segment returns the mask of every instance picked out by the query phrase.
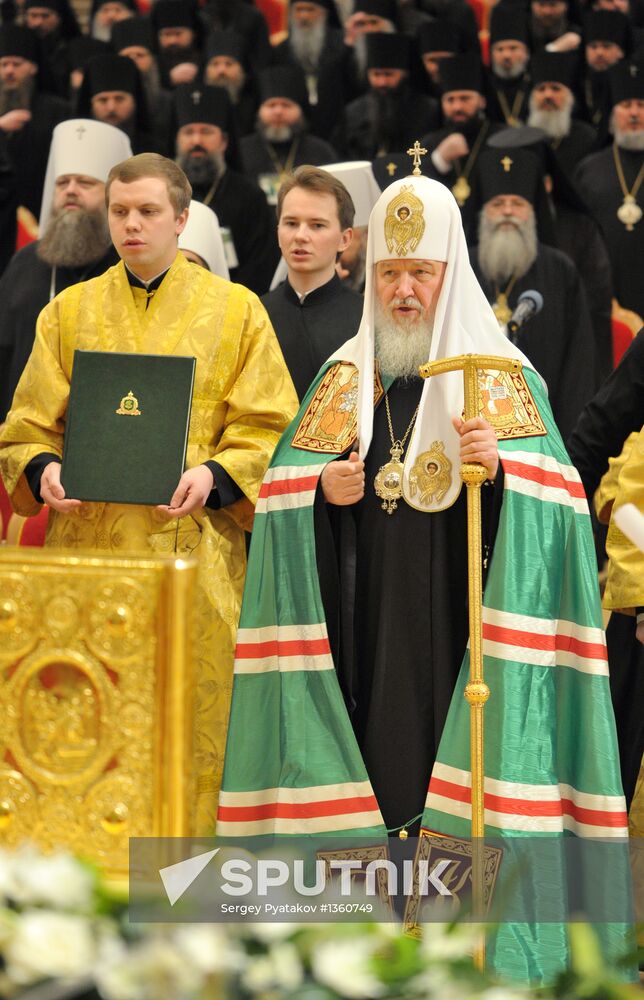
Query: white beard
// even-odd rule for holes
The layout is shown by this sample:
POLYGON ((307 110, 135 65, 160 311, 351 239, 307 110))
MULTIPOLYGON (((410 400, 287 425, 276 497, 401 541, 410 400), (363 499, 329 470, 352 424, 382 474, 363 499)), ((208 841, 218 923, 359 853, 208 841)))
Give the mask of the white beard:
POLYGON ((314 73, 317 69, 321 51, 324 44, 326 31, 326 21, 323 19, 306 28, 305 29, 291 22, 289 34, 289 41, 294 54, 305 73, 314 73))
POLYGON ((245 83, 245 73, 242 72, 242 74, 238 80, 231 80, 224 78, 215 81, 214 85, 224 88, 227 91, 232 103, 237 104, 245 83))
POLYGON ((503 80, 510 80, 517 79, 525 73, 528 63, 527 58, 526 60, 507 68, 500 66, 493 65, 493 72, 496 77, 503 80))
POLYGON ((574 100, 571 93, 563 108, 558 110, 540 109, 536 107, 535 94, 531 93, 529 103, 530 111, 527 125, 542 129, 552 139, 561 139, 568 135, 571 127, 572 111, 574 100))
POLYGON ((272 143, 279 143, 288 142, 293 139, 295 132, 293 127, 289 125, 268 125, 260 124, 259 129, 265 140, 272 143))
MULTIPOLYGON (((384 309, 376 298, 375 307, 375 354, 383 374, 395 378, 411 378, 418 375, 418 368, 428 361, 433 331, 433 323, 417 319, 407 325, 405 321, 397 322, 388 310, 384 309)), ((421 305, 412 295, 404 299, 394 299, 389 307, 402 304, 421 305)))
POLYGON ((534 217, 522 222, 514 219, 515 227, 509 228, 501 228, 501 224, 487 219, 483 210, 480 215, 479 232, 478 257, 480 268, 487 280, 496 283, 507 280, 512 276, 521 277, 528 271, 536 259, 538 250, 536 224, 534 217))
POLYGON ((360 76, 363 77, 366 75, 366 62, 367 58, 366 49, 366 33, 356 36, 354 43, 354 56, 360 76))
POLYGON ((619 148, 629 151, 644 151, 644 130, 628 131, 615 130, 614 135, 615 140, 619 148))

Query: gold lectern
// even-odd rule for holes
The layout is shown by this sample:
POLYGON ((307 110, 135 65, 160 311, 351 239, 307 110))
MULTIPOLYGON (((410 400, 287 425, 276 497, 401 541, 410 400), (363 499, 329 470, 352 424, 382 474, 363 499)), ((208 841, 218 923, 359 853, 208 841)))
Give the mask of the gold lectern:
POLYGON ((29 840, 47 851, 62 846, 97 863, 108 875, 122 876, 128 869, 128 838, 132 836, 190 836, 191 823, 194 699, 192 614, 197 563, 191 560, 154 558, 130 559, 63 554, 59 551, 8 547, 0 552, 0 763, 0 846, 12 847, 29 840))

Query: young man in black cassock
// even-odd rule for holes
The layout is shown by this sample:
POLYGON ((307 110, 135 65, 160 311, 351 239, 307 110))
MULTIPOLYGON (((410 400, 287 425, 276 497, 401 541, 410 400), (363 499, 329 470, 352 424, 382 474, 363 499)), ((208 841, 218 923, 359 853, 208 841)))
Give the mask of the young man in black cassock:
POLYGON ((348 191, 332 174, 318 168, 303 166, 283 182, 278 199, 278 241, 288 268, 288 278, 273 291, 263 297, 262 301, 270 317, 300 401, 323 364, 332 352, 356 332, 362 315, 362 297, 344 285, 336 272, 337 258, 350 244, 354 219, 354 206, 348 191))

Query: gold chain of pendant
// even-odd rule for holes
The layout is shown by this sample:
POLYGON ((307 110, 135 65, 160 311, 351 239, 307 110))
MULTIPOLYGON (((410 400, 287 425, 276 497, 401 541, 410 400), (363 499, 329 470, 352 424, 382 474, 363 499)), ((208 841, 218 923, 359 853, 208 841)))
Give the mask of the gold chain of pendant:
POLYGON ((497 285, 495 283, 495 301, 492 307, 494 313, 498 321, 503 324, 506 324, 512 316, 512 311, 508 304, 508 299, 519 276, 515 274, 508 283, 504 292, 500 292, 497 285))
POLYGON ((613 142, 613 154, 616 171, 623 195, 623 203, 618 208, 616 214, 619 221, 623 223, 627 231, 632 232, 635 226, 642 219, 643 211, 641 207, 637 202, 636 197, 644 177, 644 162, 641 167, 630 192, 627 187, 617 144, 613 142))
POLYGON ((511 110, 505 93, 501 90, 497 90, 496 94, 504 116, 506 123, 512 127, 518 126, 519 122, 518 114, 523 102, 525 94, 523 89, 519 88, 513 100, 513 104, 511 110))
POLYGON ((595 106, 592 91, 592 87, 590 82, 586 77, 585 84, 585 95, 587 107, 591 115, 591 120, 593 125, 598 126, 601 122, 602 116, 602 112, 601 108, 595 106))
POLYGON ((631 190, 629 191, 626 183, 618 147, 616 141, 613 144, 613 156, 617 175, 623 195, 625 200, 635 199, 644 178, 644 161, 642 164, 631 190))
POLYGON ((282 177, 292 172, 293 167, 299 145, 299 136, 293 142, 290 148, 285 162, 282 164, 269 143, 266 143, 266 148, 278 175, 282 177))
POLYGON ((374 479, 374 489, 376 494, 382 501, 381 507, 390 516, 397 508, 399 499, 403 497, 402 483, 404 472, 404 468, 401 460, 407 439, 413 427, 419 410, 420 402, 416 408, 402 440, 395 439, 391 417, 388 394, 385 394, 385 406, 391 442, 390 459, 379 470, 374 479))
POLYGON ((213 183, 210 188, 203 200, 203 204, 209 207, 218 188, 220 182, 223 176, 223 172, 213 183))
POLYGON ((388 397, 388 393, 385 396, 385 406, 389 430, 392 446, 399 445, 402 451, 404 448, 406 441, 414 425, 420 405, 420 402, 415 410, 410 422, 401 441, 395 438, 392 423, 388 397))
MULTIPOLYGON (((463 170, 457 169, 458 176, 456 184, 463 180, 467 182, 479 152, 481 146, 486 136, 490 126, 489 120, 483 122, 463 170)), ((469 197, 469 190, 466 197, 469 197)), ((460 167, 460 161, 457 160, 460 167)))

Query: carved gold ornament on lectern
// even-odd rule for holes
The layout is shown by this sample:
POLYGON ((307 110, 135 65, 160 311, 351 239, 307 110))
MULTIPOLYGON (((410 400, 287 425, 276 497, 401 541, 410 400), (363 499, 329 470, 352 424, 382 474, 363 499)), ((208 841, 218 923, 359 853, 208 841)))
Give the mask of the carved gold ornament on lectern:
POLYGON ((97 863, 110 874, 126 873, 129 836, 190 835, 191 768, 194 690, 192 673, 191 622, 195 566, 186 560, 96 558, 44 550, 7 549, 0 553, 0 780, 0 846, 14 846, 28 839, 46 850, 62 846, 97 863))

